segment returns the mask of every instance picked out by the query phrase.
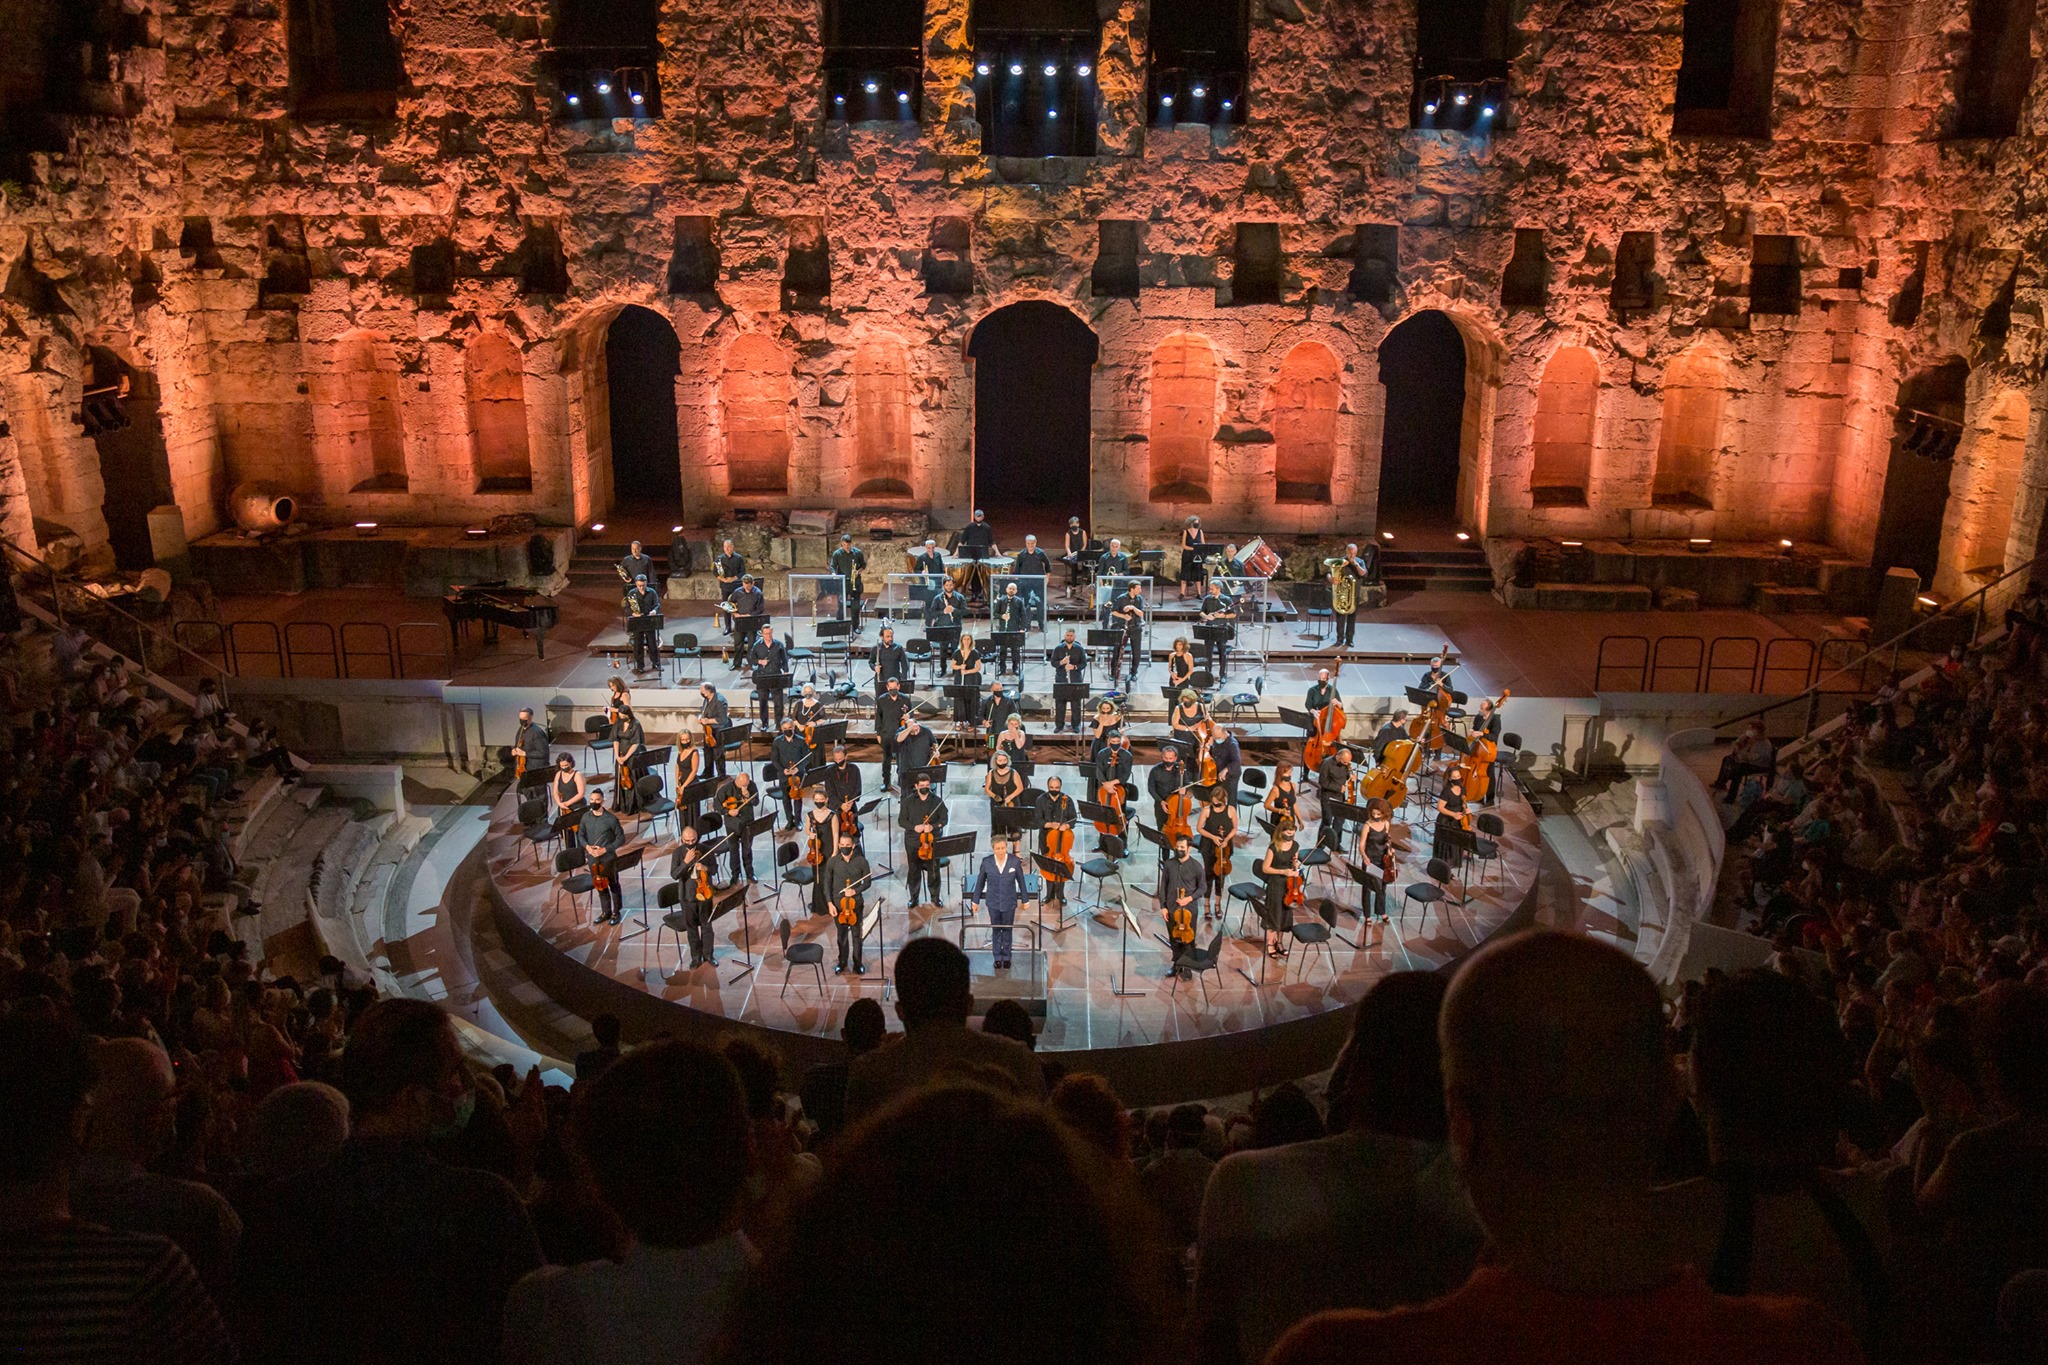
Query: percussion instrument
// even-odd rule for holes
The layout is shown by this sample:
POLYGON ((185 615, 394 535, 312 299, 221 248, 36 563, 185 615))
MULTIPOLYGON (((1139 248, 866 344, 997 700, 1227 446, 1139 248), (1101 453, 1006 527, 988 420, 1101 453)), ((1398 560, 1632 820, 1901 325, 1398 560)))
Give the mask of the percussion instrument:
POLYGON ((1266 544, 1262 537, 1253 539, 1242 548, 1239 558, 1245 569, 1245 576, 1270 578, 1278 574, 1283 565, 1282 556, 1275 550, 1266 544))

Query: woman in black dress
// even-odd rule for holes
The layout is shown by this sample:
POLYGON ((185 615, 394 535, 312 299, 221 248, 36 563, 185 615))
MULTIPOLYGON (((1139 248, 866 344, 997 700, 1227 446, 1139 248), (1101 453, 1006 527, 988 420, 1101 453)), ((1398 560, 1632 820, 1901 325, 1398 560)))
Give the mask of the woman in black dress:
POLYGON ((1189 687, 1197 662, 1185 637, 1177 637, 1173 642, 1167 661, 1168 685, 1178 691, 1189 687))
POLYGON ((1447 774, 1444 787, 1436 803, 1437 817, 1432 839, 1432 852, 1434 857, 1441 858, 1455 851, 1453 847, 1457 839, 1469 828, 1462 778, 1454 768, 1447 774))
POLYGON ((1387 919, 1387 889, 1391 884, 1395 869, 1395 861, 1392 847, 1390 811, 1386 802, 1375 798, 1367 804, 1368 818, 1362 829, 1359 860, 1362 866, 1374 868, 1381 874, 1378 878, 1368 877, 1362 882, 1363 894, 1361 913, 1368 919, 1376 917, 1383 922, 1387 919))
POLYGON ((972 637, 963 633, 958 648, 948 663, 955 683, 964 688, 973 687, 973 692, 959 691, 954 694, 954 722, 959 725, 968 725, 976 720, 979 708, 979 692, 982 670, 981 656, 972 637))
POLYGON ((1224 917, 1228 877, 1232 867, 1232 850, 1237 827, 1237 816, 1225 790, 1219 785, 1212 793, 1200 827, 1200 853, 1205 873, 1204 925, 1208 927, 1213 917, 1220 920, 1224 917))
POLYGON ((1265 931, 1266 951, 1269 958, 1284 958, 1287 954, 1286 936, 1293 919, 1293 912, 1288 897, 1299 866, 1299 853, 1292 820, 1283 819, 1275 824, 1273 842, 1257 866, 1266 883, 1261 918, 1265 931))
POLYGON ((1190 516, 1184 527, 1181 540, 1181 554, 1177 576, 1180 596, 1184 600, 1191 595, 1199 595, 1199 589, 1206 575, 1205 560, 1207 552, 1199 516, 1190 516))
POLYGON ((1192 757, 1199 747, 1198 728, 1209 715, 1195 691, 1184 689, 1179 693, 1169 714, 1169 725, 1171 736, 1185 746, 1184 752, 1192 757))

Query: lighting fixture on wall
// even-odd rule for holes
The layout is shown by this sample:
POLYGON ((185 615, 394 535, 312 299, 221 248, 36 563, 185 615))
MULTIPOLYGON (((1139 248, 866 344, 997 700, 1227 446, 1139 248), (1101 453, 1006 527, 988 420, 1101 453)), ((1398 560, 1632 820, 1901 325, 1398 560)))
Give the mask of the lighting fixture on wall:
POLYGON ((870 79, 864 82, 864 91, 869 94, 876 94, 879 90, 879 81, 870 79))
POLYGON ((472 539, 482 539, 487 537, 489 533, 486 528, 478 527, 467 527, 464 533, 467 538, 472 539))
POLYGON ((1702 537, 1693 537, 1688 539, 1688 550, 1693 553, 1705 553, 1712 547, 1712 538, 1702 537))
POLYGON ((1008 70, 1012 76, 1022 76, 1024 69, 1023 63, 1020 61, 1014 61, 1010 63, 1008 70))
POLYGON ((1092 66, 1086 62, 1078 63, 1075 69, 1077 75, 1084 78, 1090 75, 1092 71, 1092 66))
POLYGON ((1468 532, 1462 531, 1456 532, 1456 539, 1461 542, 1468 542, 1471 538, 1468 532))
POLYGON ((610 95, 612 88, 612 76, 608 73, 601 73, 596 77, 595 88, 600 95, 610 95))
POLYGON ((1395 539, 1394 534, 1390 531, 1382 531, 1381 538, 1385 541, 1391 541, 1395 539))
POLYGON ((359 537, 366 538, 374 537, 378 529, 378 523, 371 521, 358 521, 353 525, 359 537))
POLYGON ((1059 69, 1057 63, 1047 62, 1043 68, 1043 74, 1048 77, 1054 77, 1058 75, 1059 69))
POLYGON ((591 533, 602 533, 605 529, 605 524, 601 522, 593 522, 590 527, 591 533))
POLYGON ((986 76, 990 74, 991 70, 990 63, 986 60, 977 61, 976 70, 977 74, 981 76, 986 76))
POLYGON ((619 70, 617 77, 631 104, 637 107, 644 106, 646 101, 647 77, 645 72, 637 68, 627 68, 619 70))

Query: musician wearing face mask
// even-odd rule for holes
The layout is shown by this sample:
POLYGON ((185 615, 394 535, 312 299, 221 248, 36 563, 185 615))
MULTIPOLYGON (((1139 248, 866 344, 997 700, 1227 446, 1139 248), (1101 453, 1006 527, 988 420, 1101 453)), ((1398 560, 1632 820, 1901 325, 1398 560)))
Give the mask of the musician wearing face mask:
POLYGON ((842 834, 832 855, 825 865, 820 881, 827 910, 836 922, 838 958, 834 974, 843 974, 850 969, 856 975, 864 974, 862 955, 863 938, 864 892, 873 874, 868 861, 856 848, 850 834, 842 834))
POLYGON ((828 890, 822 868, 836 844, 834 823, 835 811, 822 788, 814 792, 804 819, 805 862, 812 867, 812 915, 829 914, 828 890))
POLYGON ((724 750, 716 741, 717 733, 731 726, 730 704, 714 685, 707 682, 700 685, 701 704, 698 722, 705 746, 706 766, 702 776, 724 777, 726 773, 724 750))
POLYGON ((622 898, 617 879, 617 854, 624 841, 623 827, 617 816, 606 810, 603 789, 592 789, 588 796, 588 807, 578 825, 577 838, 592 876, 594 893, 598 908, 596 924, 619 923, 622 915, 622 898))
POLYGON ((835 809, 845 801, 859 796, 862 789, 862 780, 857 766, 849 760, 847 749, 843 743, 834 743, 830 755, 830 761, 824 768, 821 779, 830 803, 835 809))
MULTIPOLYGON (((1038 853, 1055 856, 1054 842, 1063 846, 1064 852, 1058 855, 1071 869, 1074 827, 1079 812, 1072 798, 1064 793, 1061 778, 1051 775, 1038 799, 1040 830, 1038 853)), ((1048 905, 1064 905, 1066 879, 1049 877, 1045 879, 1045 900, 1048 905)))
POLYGON ((670 874, 679 887, 679 903, 675 922, 682 924, 690 949, 692 971, 715 962, 712 926, 715 904, 711 860, 694 828, 685 825, 671 863, 670 874))
POLYGON ((942 837, 948 812, 942 797, 933 789, 928 775, 920 774, 912 792, 903 798, 898 824, 904 832, 908 869, 908 893, 910 906, 943 905, 939 884, 939 867, 936 852, 927 852, 926 847, 942 837), (918 895, 921 884, 929 889, 929 898, 921 900, 918 895))
POLYGON ((811 759, 811 752, 797 728, 794 718, 784 717, 770 748, 770 762, 779 779, 777 785, 786 829, 796 830, 798 821, 798 805, 805 783, 805 774, 811 759))
POLYGON ((899 681, 891 677, 877 702, 875 723, 881 755, 881 784, 884 791, 894 791, 893 769, 898 757, 898 736, 903 727, 910 705, 909 700, 903 695, 899 681))
POLYGON ((1199 622, 1208 629, 1202 631, 1209 657, 1210 669, 1219 686, 1226 680, 1230 643, 1233 636, 1238 612, 1237 600, 1228 594, 1218 580, 1212 579, 1197 609, 1199 622))
POLYGON ((731 880, 753 882, 754 876, 751 837, 745 832, 748 824, 757 814, 759 792, 750 776, 743 768, 719 786, 714 799, 722 819, 724 836, 731 851, 731 880))
POLYGON ((867 564, 865 552, 854 545, 850 534, 842 534, 839 539, 839 545, 830 558, 831 572, 840 577, 845 586, 844 602, 846 614, 850 622, 853 635, 857 636, 861 633, 865 569, 867 564))
POLYGON ((1317 842, 1319 847, 1335 852, 1343 847, 1344 822, 1331 808, 1333 802, 1351 802, 1354 795, 1355 770, 1351 750, 1341 743, 1324 759, 1316 776, 1317 786, 1321 804, 1317 842))

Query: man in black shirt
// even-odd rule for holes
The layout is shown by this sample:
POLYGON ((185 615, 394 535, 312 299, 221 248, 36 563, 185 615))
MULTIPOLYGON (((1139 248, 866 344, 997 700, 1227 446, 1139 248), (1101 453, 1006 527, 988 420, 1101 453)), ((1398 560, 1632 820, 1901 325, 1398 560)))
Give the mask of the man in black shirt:
POLYGON ((1111 781, 1127 787, 1131 785, 1134 772, 1134 758, 1129 748, 1129 742, 1125 732, 1117 731, 1111 735, 1108 747, 1102 751, 1096 762, 1098 785, 1111 781))
MULTIPOLYGON (((1323 727, 1321 716, 1325 708, 1342 699, 1327 668, 1318 671, 1316 682, 1305 691, 1305 708, 1315 722, 1314 729, 1319 732, 1323 727)), ((1306 767, 1304 754, 1304 772, 1306 776, 1306 767)))
POLYGON ((1225 726, 1218 724, 1215 728, 1215 737, 1211 745, 1210 755, 1217 765, 1218 783, 1227 791, 1229 803, 1235 805, 1238 795, 1238 783, 1243 771, 1241 748, 1237 739, 1225 726))
MULTIPOLYGON (((1055 775, 1047 778, 1045 787, 1037 799, 1040 821, 1039 852, 1045 852, 1048 833, 1057 826, 1065 826, 1070 834, 1079 815, 1074 799, 1065 793, 1061 779, 1055 775)), ((1047 877, 1045 881, 1045 900, 1048 905, 1064 905, 1067 879, 1047 877)))
POLYGON ((1098 577, 1112 577, 1129 575, 1131 568, 1131 558, 1123 549, 1121 539, 1112 537, 1107 549, 1098 563, 1097 570, 1098 577))
POLYGON ((1027 604, 1014 580, 1005 584, 1004 591, 991 608, 992 630, 997 648, 997 671, 1021 675, 1022 642, 1029 625, 1027 604))
POLYGON ((887 682, 893 679, 909 683, 909 661, 906 649, 896 641, 894 627, 884 626, 881 631, 880 640, 871 653, 871 663, 875 670, 875 686, 878 697, 883 691, 887 682))
POLYGON ((511 747, 517 776, 522 778, 529 771, 539 773, 548 766, 551 738, 546 728, 535 723, 532 708, 521 708, 518 714, 519 722, 511 747))
POLYGON ((1212 579, 1207 592, 1198 605, 1198 618, 1203 625, 1221 627, 1206 633, 1211 672, 1219 686, 1225 681, 1230 641, 1234 633, 1237 608, 1236 600, 1230 596, 1212 579))
POLYGON ((744 663, 745 654, 753 642, 754 625, 749 619, 743 626, 743 619, 762 616, 765 612, 765 600, 763 592, 751 575, 744 575, 737 589, 728 595, 728 629, 734 640, 734 658, 744 663))
POLYGON ((918 720, 914 713, 906 718, 904 728, 899 731, 897 739, 897 756, 900 772, 909 773, 930 766, 935 742, 934 733, 918 720))
POLYGON ((1142 636, 1147 608, 1142 580, 1132 582, 1111 601, 1110 608, 1112 627, 1118 631, 1117 641, 1112 648, 1111 682, 1121 675, 1121 665, 1127 651, 1131 661, 1130 679, 1134 683, 1142 662, 1142 636))
POLYGON ((945 556, 939 549, 935 539, 927 537, 918 553, 912 556, 912 572, 922 577, 912 586, 911 595, 914 601, 929 603, 946 581, 945 556))
POLYGON ((1389 720, 1383 724, 1375 734, 1371 742, 1371 751, 1376 765, 1383 762, 1387 745, 1397 739, 1409 738, 1406 724, 1408 712, 1404 709, 1395 711, 1389 720))
POLYGON ((862 780, 857 766, 849 761, 847 749, 843 743, 836 743, 831 750, 831 762, 825 767, 822 780, 829 804, 836 812, 846 799, 858 798, 862 789, 862 780))
POLYGON ((651 557, 647 555, 640 540, 634 539, 630 544, 628 552, 615 567, 622 581, 629 587, 642 578, 652 584, 655 574, 655 568, 651 557))
POLYGON ((862 951, 864 920, 864 892, 872 873, 867 859, 856 850, 850 831, 839 835, 835 851, 822 868, 825 903, 837 926, 838 958, 834 974, 844 974, 848 969, 850 955, 853 974, 864 974, 862 951), (851 888, 851 902, 842 904, 843 896, 851 888))
POLYGON ((995 537, 983 511, 976 509, 968 526, 961 529, 952 539, 950 549, 955 556, 973 561, 967 571, 967 580, 971 596, 977 604, 985 599, 987 584, 987 569, 981 562, 997 553, 995 537))
POLYGON ((1432 659, 1430 666, 1422 676, 1417 685, 1418 690, 1434 693, 1441 687, 1448 687, 1451 670, 1446 667, 1445 657, 1440 654, 1432 659))
POLYGON ((714 559, 714 569, 722 600, 729 600, 740 587, 746 571, 745 558, 736 552, 734 542, 730 539, 724 539, 720 552, 714 559))
POLYGON ((1332 802, 1351 800, 1347 792, 1353 778, 1354 768, 1351 751, 1348 746, 1340 744, 1322 763, 1316 776, 1321 805, 1317 842, 1319 847, 1333 851, 1342 850, 1344 823, 1331 809, 1332 802))
POLYGON ((1194 920, 1203 896, 1205 872, 1201 859, 1195 858, 1187 835, 1177 835, 1173 842, 1173 852, 1163 860, 1159 884, 1159 902, 1166 921, 1174 955, 1173 970, 1184 977, 1188 970, 1183 959, 1194 946, 1194 920))
POLYGON ((928 832, 934 840, 942 836, 948 813, 942 797, 933 790, 929 777, 921 775, 913 792, 904 798, 898 823, 905 833, 905 846, 908 863, 908 897, 910 906, 943 904, 939 884, 939 865, 937 857, 926 858, 920 855, 921 840, 928 832), (921 883, 928 885, 930 893, 928 900, 919 900, 918 891, 921 883))
POLYGON ((699 717, 699 725, 707 740, 706 749, 707 768, 703 776, 724 778, 726 771, 724 749, 716 741, 716 732, 731 726, 730 705, 713 684, 706 682, 700 685, 702 700, 699 717))
POLYGON ((844 599, 844 612, 851 625, 853 634, 857 636, 861 633, 864 584, 863 580, 867 561, 865 552, 853 544, 851 534, 841 534, 839 545, 830 558, 830 570, 842 579, 845 591, 844 599))
POLYGON ((588 807, 578 824, 578 844, 584 854, 593 879, 595 898, 599 907, 595 923, 620 923, 622 910, 622 898, 617 882, 617 852, 624 842, 623 828, 618 818, 605 808, 603 788, 592 788, 588 795, 588 807))
POLYGON ((752 882, 754 878, 751 836, 746 833, 747 826, 758 814, 759 792, 748 772, 742 769, 719 786, 714 799, 722 820, 723 832, 731 853, 732 880, 752 882))
POLYGON ((667 558, 667 571, 669 582, 678 578, 687 578, 692 572, 692 549, 682 526, 674 526, 671 533, 671 541, 667 558))
POLYGON ((1055 690, 1056 731, 1080 730, 1083 692, 1079 691, 1063 696, 1057 689, 1059 684, 1070 684, 1078 688, 1085 686, 1088 651, 1077 641, 1075 629, 1067 628, 1062 643, 1050 652, 1055 690))
POLYGON ((963 622, 967 604, 965 600, 951 584, 947 583, 934 594, 927 604, 925 617, 929 634, 948 629, 953 632, 952 639, 956 641, 963 622))
POLYGON ((1014 714, 1021 714, 1016 700, 1007 694, 1003 682, 998 680, 993 683, 991 695, 983 705, 980 718, 990 742, 1002 731, 1009 717, 1014 714))
POLYGON ((895 790, 891 772, 897 756, 897 736, 910 707, 910 700, 902 693, 899 681, 892 677, 876 703, 876 728, 881 754, 881 782, 884 790, 895 790))
POLYGON ((1013 572, 1020 576, 1050 577, 1051 558, 1040 548, 1036 535, 1026 535, 1024 548, 1016 557, 1013 572))
POLYGON ((626 625, 633 652, 633 668, 636 673, 648 672, 658 667, 659 653, 658 633, 662 623, 659 598, 649 585, 651 580, 647 574, 640 574, 625 594, 623 603, 626 613, 626 625))
POLYGON ((787 829, 794 830, 798 825, 798 801, 804 788, 806 771, 813 755, 792 718, 785 717, 779 724, 779 731, 771 743, 770 760, 778 780, 777 785, 787 829))
POLYGON ((1161 758, 1148 773, 1147 792, 1153 801, 1154 824, 1163 827, 1165 820, 1164 804, 1166 799, 1188 785, 1190 779, 1188 770, 1178 746, 1169 743, 1161 745, 1161 758))
POLYGON ((786 647, 774 635, 773 626, 763 624, 759 638, 748 651, 747 662, 754 679, 757 722, 764 730, 769 723, 771 706, 778 724, 784 715, 789 660, 786 647))
POLYGON ((711 855, 700 844, 699 836, 695 828, 685 827, 671 863, 671 876, 679 885, 679 915, 690 949, 692 971, 716 960, 711 930, 716 901, 709 884, 711 855), (700 879, 696 873, 701 864, 705 875, 700 879))

